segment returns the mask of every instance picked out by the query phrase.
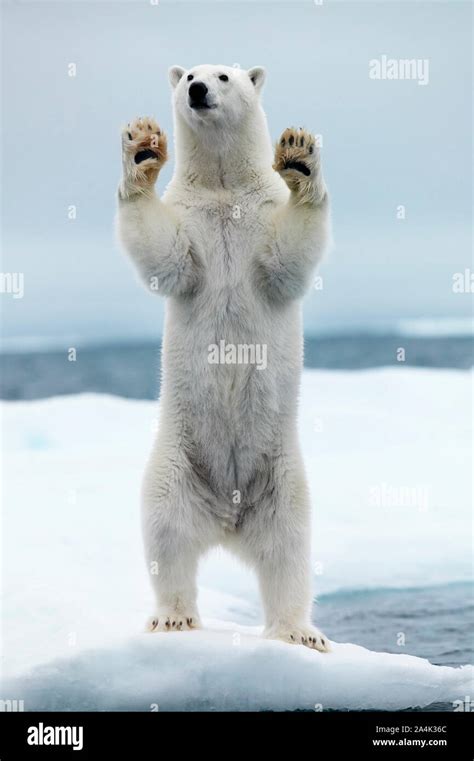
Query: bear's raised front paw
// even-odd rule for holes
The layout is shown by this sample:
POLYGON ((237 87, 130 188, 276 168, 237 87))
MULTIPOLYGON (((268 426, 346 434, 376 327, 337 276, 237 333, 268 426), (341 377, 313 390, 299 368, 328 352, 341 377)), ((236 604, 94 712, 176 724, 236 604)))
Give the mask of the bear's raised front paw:
POLYGON ((127 196, 127 191, 137 192, 153 185, 161 168, 167 159, 167 138, 155 120, 150 117, 139 117, 128 124, 122 131, 123 181, 123 194, 127 196))
POLYGON ((201 623, 197 612, 180 612, 170 608, 161 608, 157 613, 149 618, 145 628, 147 632, 164 632, 189 630, 201 628, 201 623))
POLYGON ((320 153, 315 136, 301 128, 287 128, 282 134, 276 146, 273 168, 280 174, 290 189, 304 196, 309 196, 313 188, 320 183, 320 153))
POLYGON ((325 653, 330 652, 330 643, 326 636, 316 628, 310 625, 297 625, 293 626, 281 625, 282 626, 271 627, 264 632, 265 638, 281 640, 290 644, 301 644, 305 646, 325 653))

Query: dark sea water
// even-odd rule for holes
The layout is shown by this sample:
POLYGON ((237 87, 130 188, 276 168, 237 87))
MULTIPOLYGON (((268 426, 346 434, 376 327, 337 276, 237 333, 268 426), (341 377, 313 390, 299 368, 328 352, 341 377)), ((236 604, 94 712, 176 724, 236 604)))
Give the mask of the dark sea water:
MULTIPOLYGON (((472 587, 466 583, 455 583, 431 587, 404 589, 362 590, 321 596, 317 608, 317 623, 334 641, 355 643, 376 651, 411 654, 425 658, 437 665, 457 666, 473 662, 474 634, 474 601, 472 587), (405 636, 405 646, 397 645, 396 636, 401 631, 405 636)), ((0 355, 0 397, 9 400, 36 399, 56 395, 86 392, 99 392, 140 399, 155 399, 159 392, 160 364, 160 349, 159 345, 146 344, 142 345, 111 345, 78 349, 75 363, 68 360, 67 348, 54 351, 0 355)), ((467 369, 474 365, 473 340, 469 337, 419 338, 390 335, 384 336, 347 335, 307 339, 305 343, 305 367, 350 370, 401 364, 396 360, 397 349, 402 346, 405 351, 405 366, 467 369)), ((433 704, 428 710, 452 711, 451 704, 433 704)))
MULTIPOLYGON (((473 663, 474 645, 474 590, 469 582, 461 582, 427 587, 347 591, 321 596, 316 607, 316 618, 318 626, 336 641, 354 643, 374 651, 413 655, 424 658, 437 665, 454 667, 473 663), (404 635, 404 645, 397 645, 397 637, 400 632, 404 635)), ((453 711, 451 703, 434 703, 424 710, 437 711, 453 711)))
MULTIPOLYGON (((112 345, 78 348, 75 361, 68 361, 68 345, 61 350, 29 353, 0 353, 0 399, 31 399, 89 391, 113 394, 136 399, 153 399, 158 397, 160 381, 160 344, 148 344, 139 345, 112 345)), ((474 365, 474 345, 472 337, 419 338, 396 335, 365 335, 356 334, 305 339, 305 367, 312 368, 345 369, 349 370, 402 364, 396 360, 398 348, 403 348, 405 352, 404 366, 468 369, 474 365)))
POLYGON ((319 598, 317 609, 317 623, 335 641, 356 643, 372 650, 413 655, 425 658, 437 665, 458 666, 472 662, 474 639, 474 593, 471 584, 466 581, 429 587, 350 591, 326 595, 319 598), (400 632, 404 634, 405 645, 397 645, 397 636, 400 632))

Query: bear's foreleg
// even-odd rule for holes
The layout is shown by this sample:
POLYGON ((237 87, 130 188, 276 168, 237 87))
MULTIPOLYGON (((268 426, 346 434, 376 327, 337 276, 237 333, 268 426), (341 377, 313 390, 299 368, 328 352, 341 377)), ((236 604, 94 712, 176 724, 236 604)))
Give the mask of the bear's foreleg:
POLYGON ((286 129, 276 146, 273 168, 278 172, 290 190, 290 196, 286 204, 278 208, 270 222, 268 244, 257 258, 257 269, 261 285, 270 299, 283 300, 302 297, 309 286, 313 271, 322 256, 330 238, 329 198, 322 173, 320 153, 315 136, 303 130, 286 129))
POLYGON ((197 285, 199 273, 198 263, 189 239, 172 210, 156 196, 154 186, 160 170, 167 158, 167 138, 153 119, 145 117, 133 121, 122 131, 122 154, 123 174, 118 193, 119 204, 118 213, 118 231, 122 244, 134 263, 145 286, 153 293, 166 295, 183 294, 194 289, 197 285))

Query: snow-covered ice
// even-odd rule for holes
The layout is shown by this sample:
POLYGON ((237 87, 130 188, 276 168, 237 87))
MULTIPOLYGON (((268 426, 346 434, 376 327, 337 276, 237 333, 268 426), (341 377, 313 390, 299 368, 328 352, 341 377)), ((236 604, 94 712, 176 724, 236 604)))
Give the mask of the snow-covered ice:
MULTIPOLYGON (((354 644, 334 643, 331 655, 258 638, 261 615, 254 576, 223 551, 215 551, 203 562, 200 574, 200 610, 209 628, 204 631, 146 635, 141 630, 153 607, 143 562, 138 509, 140 478, 156 424, 158 404, 87 394, 39 401, 3 403, 4 480, 3 495, 3 670, 5 681, 1 698, 25 699, 25 709, 141 709, 218 709, 369 708, 394 709, 460 699, 473 694, 471 666, 460 669, 435 666, 413 656, 371 652, 354 644)), ((395 368, 354 372, 304 371, 301 399, 301 434, 314 507, 313 533, 315 586, 319 595, 338 590, 418 586, 470 579, 471 372, 395 368)))
POLYGON ((302 647, 260 639, 258 628, 246 627, 210 619, 205 622, 210 629, 193 632, 142 634, 129 637, 122 644, 83 651, 72 658, 48 663, 4 686, 9 697, 20 699, 24 696, 26 710, 188 710, 266 710, 377 709, 398 710, 412 705, 424 706, 433 702, 461 700, 472 693, 472 669, 468 666, 456 669, 431 665, 428 661, 413 656, 372 652, 354 644, 334 644, 331 654, 324 654, 302 647))

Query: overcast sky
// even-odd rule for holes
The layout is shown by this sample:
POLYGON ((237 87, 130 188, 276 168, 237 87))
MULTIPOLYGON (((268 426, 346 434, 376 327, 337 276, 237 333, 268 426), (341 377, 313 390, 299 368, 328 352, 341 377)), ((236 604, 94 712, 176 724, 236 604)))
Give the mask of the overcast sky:
MULTIPOLYGON (((289 124, 303 125, 323 136, 323 162, 333 201, 335 247, 321 271, 324 287, 309 294, 305 308, 306 333, 363 326, 373 330, 400 320, 468 317, 473 295, 452 293, 452 274, 473 266, 470 259, 472 94, 470 66, 471 5, 467 2, 304 2, 202 3, 129 1, 48 3, 37 0, 3 4, 3 183, 3 271, 24 273, 24 298, 1 293, 4 336, 10 339, 39 338, 91 340, 151 338, 161 332, 163 303, 142 290, 114 240, 113 225, 116 187, 120 171, 119 125, 138 114, 153 114, 168 133, 173 132, 167 70, 172 63, 188 67, 200 63, 263 65, 269 70, 263 98, 273 139, 289 124), (387 58, 428 60, 428 82, 369 78, 370 60, 387 58), (68 206, 77 206, 77 220, 68 220, 68 206), (405 206, 406 219, 397 219, 397 206, 405 206), (76 63, 76 77, 67 76, 69 63, 76 63)), ((171 178, 172 160, 159 176, 160 191, 171 178)))

